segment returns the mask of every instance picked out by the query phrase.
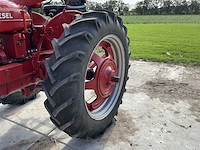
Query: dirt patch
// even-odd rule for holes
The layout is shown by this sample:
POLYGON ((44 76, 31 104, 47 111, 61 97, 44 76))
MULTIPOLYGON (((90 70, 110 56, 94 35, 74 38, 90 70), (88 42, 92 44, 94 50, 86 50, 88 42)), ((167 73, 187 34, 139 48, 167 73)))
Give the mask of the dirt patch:
POLYGON ((192 87, 187 83, 177 83, 176 81, 172 80, 157 80, 155 81, 150 81, 146 82, 145 90, 146 89, 147 89, 149 94, 152 96, 150 97, 158 97, 162 99, 164 98, 168 98, 185 99, 193 99, 195 100, 200 98, 200 91, 199 89, 195 89, 192 87))
POLYGON ((42 150, 40 149, 45 150, 51 150, 49 149, 55 150, 59 150, 59 149, 56 144, 56 142, 51 139, 44 137, 42 137, 42 138, 36 141, 32 146, 27 149, 30 150, 42 150))
POLYGON ((27 140, 22 140, 24 141, 21 141, 15 145, 9 146, 2 149, 3 150, 12 150, 17 149, 15 150, 20 149, 21 149, 21 148, 29 145, 30 143, 31 145, 31 142, 27 140))
POLYGON ((133 142, 129 140, 130 138, 130 136, 134 136, 135 134, 139 129, 135 127, 135 125, 133 121, 132 121, 133 119, 131 115, 125 110, 121 109, 119 109, 119 113, 118 114, 115 118, 115 120, 111 126, 111 127, 107 129, 106 134, 100 139, 104 142, 103 143, 111 144, 112 145, 116 145, 121 142, 128 142, 132 147, 134 144, 133 142), (110 137, 114 137, 115 138, 110 138, 110 137))
POLYGON ((133 94, 138 93, 140 91, 136 88, 132 88, 130 87, 126 89, 126 93, 133 94))
POLYGON ((191 84, 185 83, 180 83, 176 81, 172 80, 156 80, 152 81, 147 81, 143 88, 146 93, 148 93, 149 96, 153 98, 159 98, 161 102, 165 102, 174 104, 180 100, 187 101, 191 106, 190 110, 199 118, 200 116, 200 100, 199 102, 200 96, 200 89, 197 89, 192 86, 189 85, 191 84))
POLYGON ((2 149, 0 148, 2 150, 12 150, 16 149, 17 150, 22 149, 22 147, 27 147, 31 144, 33 143, 34 139, 30 139, 26 140, 21 140, 20 142, 16 143, 17 142, 13 141, 12 142, 17 144, 13 144, 12 146, 5 147, 2 149))

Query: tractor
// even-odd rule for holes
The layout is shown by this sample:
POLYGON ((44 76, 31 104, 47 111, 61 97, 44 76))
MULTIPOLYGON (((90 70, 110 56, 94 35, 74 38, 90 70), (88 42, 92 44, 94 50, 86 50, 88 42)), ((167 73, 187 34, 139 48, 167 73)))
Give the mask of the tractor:
POLYGON ((129 58, 130 53, 128 49, 129 39, 127 36, 127 29, 123 24, 122 19, 111 12, 103 10, 83 12, 75 9, 67 9, 68 7, 73 8, 86 1, 78 0, 67 0, 65 8, 59 13, 52 18, 46 17, 36 12, 32 11, 35 8, 41 8, 44 3, 44 0, 1 0, 0 3, 0 102, 3 104, 22 104, 29 100, 35 99, 37 94, 41 91, 45 92, 47 98, 44 103, 45 107, 49 113, 51 121, 61 130, 65 132, 72 137, 87 139, 88 138, 94 138, 103 133, 112 122, 115 115, 117 115, 119 106, 122 102, 122 98, 128 78, 129 58))
POLYGON ((67 7, 65 7, 66 5, 67 0, 66 2, 66 0, 62 0, 62 3, 60 4, 54 5, 49 3, 52 1, 50 1, 46 2, 43 6, 43 10, 47 17, 48 16, 52 17, 59 13, 63 11, 64 8, 66 8, 68 10, 78 10, 84 12, 86 11, 86 1, 84 0, 77 0, 69 1, 69 5, 68 3, 67 7))

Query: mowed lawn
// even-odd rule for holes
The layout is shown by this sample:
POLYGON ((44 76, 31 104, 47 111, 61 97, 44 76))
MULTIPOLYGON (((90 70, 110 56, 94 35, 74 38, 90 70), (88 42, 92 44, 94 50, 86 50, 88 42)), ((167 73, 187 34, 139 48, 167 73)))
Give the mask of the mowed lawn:
POLYGON ((181 24, 189 24, 187 23, 195 24, 200 23, 200 15, 134 15, 130 16, 120 16, 123 20, 125 24, 181 24))
POLYGON ((141 59, 149 61, 153 61, 173 63, 183 65, 200 65, 200 24, 186 24, 181 24, 124 24, 128 29, 128 36, 131 41, 129 49, 132 51, 131 57, 133 59, 141 59))

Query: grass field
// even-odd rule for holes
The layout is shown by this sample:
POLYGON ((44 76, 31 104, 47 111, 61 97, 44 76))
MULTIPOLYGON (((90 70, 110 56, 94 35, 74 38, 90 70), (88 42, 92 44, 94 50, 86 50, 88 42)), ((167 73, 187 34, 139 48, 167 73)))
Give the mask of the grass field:
MULTIPOLYGON (((163 24, 159 23, 151 24, 125 24, 128 29, 128 35, 131 41, 130 47, 129 47, 132 53, 130 58, 137 59, 141 59, 149 61, 153 61, 173 63, 177 64, 186 65, 200 65, 200 23, 191 22, 189 23, 183 23, 185 22, 180 23, 181 21, 177 19, 177 23, 167 23, 163 24)), ((181 15, 181 20, 184 20, 181 15)), ((133 16, 129 16, 132 18, 133 16)), ((200 21, 200 17, 199 19, 198 21, 200 21)), ((138 17, 140 16, 135 16, 138 17)))
POLYGON ((134 15, 132 16, 120 16, 123 20, 125 25, 126 24, 175 24, 199 24, 200 22, 200 15, 134 15))

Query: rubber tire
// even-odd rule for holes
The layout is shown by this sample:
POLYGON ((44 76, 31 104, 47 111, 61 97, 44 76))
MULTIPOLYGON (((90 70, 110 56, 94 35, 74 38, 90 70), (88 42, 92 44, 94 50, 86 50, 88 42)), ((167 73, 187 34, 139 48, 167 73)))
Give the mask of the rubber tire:
POLYGON ((69 25, 63 25, 64 29, 64 32, 59 39, 55 39, 51 42, 54 48, 54 52, 50 59, 45 61, 45 66, 49 76, 43 83, 43 89, 46 94, 48 99, 44 103, 46 108, 50 115, 50 118, 55 125, 61 130, 73 137, 81 138, 85 139, 90 138, 94 138, 103 133, 107 127, 111 124, 114 117, 117 113, 119 105, 122 103, 122 97, 125 90, 126 81, 128 80, 129 56, 128 43, 129 41, 126 34, 127 30, 123 24, 121 19, 111 12, 99 11, 97 12, 88 12, 83 14, 83 16, 76 19, 69 25), (101 120, 96 120, 90 117, 85 106, 84 93, 85 73, 86 75, 87 66, 93 51, 96 46, 100 40, 104 37, 109 34, 113 34, 120 38, 125 51, 125 70, 124 74, 123 85, 117 101, 113 109, 108 116, 101 120))
POLYGON ((53 12, 50 12, 49 11, 48 16, 52 17, 51 18, 55 16, 53 12))
POLYGON ((34 100, 35 99, 37 95, 41 90, 40 88, 36 88, 31 95, 27 97, 23 95, 22 95, 21 91, 16 91, 18 92, 13 93, 6 97, 1 99, 2 100, 0 100, 2 104, 18 105, 21 105, 27 103, 27 101, 32 100, 34 100))

